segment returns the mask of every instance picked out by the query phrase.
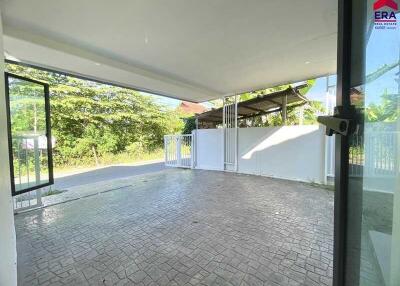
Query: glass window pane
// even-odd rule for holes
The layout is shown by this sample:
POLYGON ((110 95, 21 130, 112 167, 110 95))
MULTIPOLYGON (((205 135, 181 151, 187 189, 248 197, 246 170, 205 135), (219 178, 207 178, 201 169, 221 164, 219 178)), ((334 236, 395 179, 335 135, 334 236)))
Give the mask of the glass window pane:
POLYGON ((353 0, 352 55, 352 67, 351 71, 352 87, 350 91, 351 102, 361 115, 358 132, 350 138, 349 159, 349 177, 348 208, 349 212, 347 234, 346 275, 346 286, 367 285, 391 286, 400 285, 400 181, 399 168, 400 96, 400 33, 398 20, 400 15, 391 5, 384 4, 392 1, 373 1, 353 0))
POLYGON ((20 193, 25 190, 34 188, 41 185, 50 183, 48 154, 47 134, 45 87, 41 84, 8 76, 9 90, 10 118, 11 128, 11 134, 14 180, 16 193, 20 193))

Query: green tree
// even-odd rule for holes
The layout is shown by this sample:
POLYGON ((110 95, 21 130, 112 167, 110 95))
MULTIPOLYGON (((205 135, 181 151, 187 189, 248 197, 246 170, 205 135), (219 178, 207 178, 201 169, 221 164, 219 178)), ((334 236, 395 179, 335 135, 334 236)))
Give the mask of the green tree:
POLYGON ((399 106, 400 98, 399 94, 389 94, 386 89, 381 97, 380 104, 372 103, 366 108, 366 122, 395 122, 399 118, 400 112, 399 106))
POLYGON ((196 128, 196 119, 193 115, 192 117, 188 117, 184 119, 185 124, 183 129, 182 134, 191 134, 193 130, 197 129, 196 128))
MULTIPOLYGON (((7 64, 7 71, 23 76, 48 83, 50 87, 51 116, 52 134, 56 139, 56 145, 53 152, 55 164, 61 165, 89 158, 98 163, 99 158, 107 154, 117 154, 128 151, 132 153, 133 146, 140 147, 143 152, 150 152, 163 146, 163 137, 167 134, 179 133, 183 127, 183 122, 178 114, 173 110, 155 102, 151 97, 132 90, 93 82, 18 65, 7 64)), ((22 129, 32 122, 25 122, 28 118, 32 118, 33 108, 17 114, 13 123, 16 127, 22 129)), ((14 92, 21 95, 18 101, 12 104, 19 104, 24 100, 28 104, 24 98, 25 91, 21 89, 14 92)), ((44 117, 38 121, 44 123, 44 117)))

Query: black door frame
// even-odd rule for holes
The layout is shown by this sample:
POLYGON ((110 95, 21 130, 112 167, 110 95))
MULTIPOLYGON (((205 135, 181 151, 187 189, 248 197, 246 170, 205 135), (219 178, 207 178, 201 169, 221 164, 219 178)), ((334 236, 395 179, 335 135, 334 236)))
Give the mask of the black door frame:
POLYGON ((9 143, 9 159, 11 183, 11 190, 12 196, 18 195, 38 189, 54 184, 53 165, 53 161, 51 133, 50 108, 49 88, 49 84, 28 78, 17 75, 11 73, 5 72, 5 92, 7 115, 8 143, 9 143), (43 86, 44 90, 45 109, 46 127, 47 146, 48 158, 49 182, 42 184, 30 187, 16 192, 15 184, 14 175, 14 168, 12 148, 12 142, 11 119, 10 106, 9 83, 9 77, 38 84, 43 86))
MULTIPOLYGON (((334 209, 334 240, 333 279, 333 286, 341 286, 345 285, 345 273, 346 261, 345 257, 346 251, 346 235, 348 212, 347 206, 349 158, 349 136, 336 135, 335 144, 335 186, 334 209)), ((342 106, 343 112, 349 114, 351 103, 350 99, 351 77, 352 19, 352 0, 338 0, 338 26, 337 59, 337 89, 336 102, 337 106, 342 106)))

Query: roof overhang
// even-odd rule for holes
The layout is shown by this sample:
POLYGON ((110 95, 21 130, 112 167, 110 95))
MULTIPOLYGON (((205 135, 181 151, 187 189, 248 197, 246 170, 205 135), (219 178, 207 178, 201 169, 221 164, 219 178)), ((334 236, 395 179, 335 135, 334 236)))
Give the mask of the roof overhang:
POLYGON ((249 1, 229 0, 169 0, 123 1, 119 2, 91 0, 83 1, 58 1, 48 0, 34 1, 15 0, 1 2, 4 33, 4 46, 7 58, 17 60, 21 62, 86 78, 195 102, 201 102, 233 94, 261 89, 281 84, 295 82, 336 72, 337 1, 323 0, 310 0, 298 1, 286 0, 276 1, 254 0, 249 1))

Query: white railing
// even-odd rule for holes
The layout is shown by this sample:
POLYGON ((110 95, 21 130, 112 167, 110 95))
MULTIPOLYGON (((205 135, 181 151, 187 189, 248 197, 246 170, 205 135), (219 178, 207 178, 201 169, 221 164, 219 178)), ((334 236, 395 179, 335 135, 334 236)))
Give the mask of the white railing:
POLYGON ((13 201, 14 213, 42 206, 42 200, 41 189, 37 189, 23 194, 17 195, 13 197, 13 201))
MULTIPOLYGON (((41 148, 40 136, 33 136, 15 137, 13 140, 13 145, 15 149, 13 149, 14 167, 14 178, 15 188, 17 192, 20 190, 41 184, 41 164, 42 150, 46 148, 41 148)), ((21 211, 27 209, 38 207, 42 205, 41 196, 41 190, 40 189, 17 195, 13 197, 14 207, 14 211, 21 211)))
POLYGON ((326 170, 326 176, 329 178, 334 178, 335 176, 335 136, 326 136, 325 154, 326 170))
POLYGON ((173 167, 188 168, 193 168, 194 161, 193 158, 193 135, 164 135, 164 142, 165 164, 167 166, 173 167))
POLYGON ((378 132, 374 133, 365 134, 364 138, 358 138, 354 145, 362 145, 358 142, 364 142, 360 149, 364 152, 357 150, 353 151, 354 155, 350 153, 351 157, 357 158, 351 162, 355 165, 363 165, 363 176, 370 177, 395 177, 398 171, 396 170, 397 152, 397 136, 398 136, 397 132, 378 132))
MULTIPOLYGON (((373 132, 363 135, 356 135, 351 137, 351 146, 349 152, 349 173, 353 176, 376 177, 388 177, 395 176, 396 172, 397 137, 399 135, 395 132, 373 132)), ((326 168, 328 177, 334 177, 334 171, 335 167, 334 156, 335 149, 334 142, 334 136, 327 138, 326 145, 326 168)))
POLYGON ((223 101, 223 117, 224 139, 224 169, 228 171, 237 171, 238 163, 238 130, 237 99, 237 95, 233 96, 225 97, 223 101))

